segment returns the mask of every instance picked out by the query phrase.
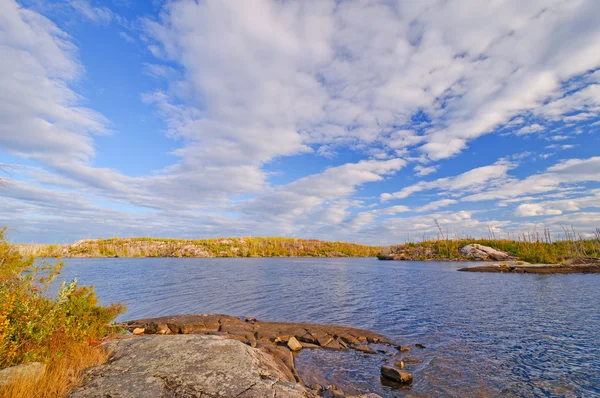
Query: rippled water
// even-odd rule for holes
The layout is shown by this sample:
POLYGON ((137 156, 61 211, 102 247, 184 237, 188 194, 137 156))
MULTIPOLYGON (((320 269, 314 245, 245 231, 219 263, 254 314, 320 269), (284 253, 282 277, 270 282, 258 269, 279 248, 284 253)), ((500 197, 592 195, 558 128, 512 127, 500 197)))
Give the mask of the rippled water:
POLYGON ((455 270, 465 264, 379 261, 375 259, 278 259, 66 259, 62 277, 68 279, 76 277, 84 284, 94 284, 100 299, 105 302, 122 301, 128 305, 128 311, 120 320, 188 313, 219 313, 254 317, 265 320, 338 324, 374 330, 407 345, 422 343, 428 348, 421 350, 413 349, 408 355, 425 362, 410 367, 416 381, 408 388, 395 390, 379 385, 379 356, 368 357, 354 353, 340 354, 322 350, 305 350, 296 358, 299 366, 328 366, 327 381, 341 384, 354 379, 359 391, 373 391, 385 396, 552 396, 582 397, 600 396, 600 275, 548 275, 464 273, 455 270))

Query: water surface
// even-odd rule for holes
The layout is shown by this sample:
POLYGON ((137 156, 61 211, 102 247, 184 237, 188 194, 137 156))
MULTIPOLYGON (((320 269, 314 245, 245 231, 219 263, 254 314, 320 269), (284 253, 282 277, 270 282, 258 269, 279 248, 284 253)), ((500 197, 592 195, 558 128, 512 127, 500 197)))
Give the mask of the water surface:
POLYGON ((409 367, 416 381, 408 388, 397 390, 381 386, 379 379, 380 358, 350 353, 342 354, 321 350, 303 351, 297 358, 298 366, 308 369, 312 366, 327 367, 327 381, 342 385, 352 380, 358 391, 373 391, 385 396, 554 396, 581 397, 600 396, 600 275, 526 275, 456 272, 465 264, 379 261, 371 258, 339 259, 274 258, 262 259, 181 259, 163 258, 159 259, 67 259, 61 278, 78 278, 82 284, 94 284, 102 302, 124 301, 129 310, 120 320, 189 313, 222 313, 275 321, 310 322, 345 325, 377 331, 406 345, 421 343, 428 347, 424 350, 413 349, 408 355, 425 362, 409 367))

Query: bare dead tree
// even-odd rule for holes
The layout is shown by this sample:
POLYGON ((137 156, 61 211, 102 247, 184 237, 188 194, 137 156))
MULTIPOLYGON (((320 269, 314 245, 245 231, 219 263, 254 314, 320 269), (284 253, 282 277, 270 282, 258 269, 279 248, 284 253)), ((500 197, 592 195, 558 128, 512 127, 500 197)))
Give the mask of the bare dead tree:
MULTIPOLYGON (((6 164, 0 163, 0 174, 10 175, 10 170, 11 172, 12 168, 11 166, 6 164)), ((7 183, 5 178, 2 178, 0 175, 0 187, 5 187, 7 183)))

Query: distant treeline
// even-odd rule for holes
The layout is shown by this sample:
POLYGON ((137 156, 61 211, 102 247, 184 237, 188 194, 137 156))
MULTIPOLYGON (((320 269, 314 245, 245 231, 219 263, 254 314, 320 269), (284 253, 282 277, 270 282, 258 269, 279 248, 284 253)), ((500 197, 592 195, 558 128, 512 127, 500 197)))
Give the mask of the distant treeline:
POLYGON ((391 256, 398 260, 419 261, 429 261, 433 260, 446 261, 466 261, 471 260, 459 250, 468 244, 479 244, 509 253, 519 260, 535 263, 544 263, 553 264, 562 263, 571 258, 591 257, 600 258, 600 229, 597 229, 592 238, 586 238, 572 231, 565 230, 565 235, 561 240, 552 241, 549 231, 545 231, 541 234, 533 233, 517 236, 513 239, 493 239, 455 238, 447 239, 440 234, 437 239, 427 240, 416 243, 407 243, 382 249, 382 256, 391 256))
POLYGON ((369 246, 350 243, 275 237, 218 238, 198 240, 164 239, 140 237, 141 238, 121 238, 81 240, 71 245, 47 245, 35 244, 15 245, 22 254, 38 257, 374 257, 382 251, 383 247, 369 246))

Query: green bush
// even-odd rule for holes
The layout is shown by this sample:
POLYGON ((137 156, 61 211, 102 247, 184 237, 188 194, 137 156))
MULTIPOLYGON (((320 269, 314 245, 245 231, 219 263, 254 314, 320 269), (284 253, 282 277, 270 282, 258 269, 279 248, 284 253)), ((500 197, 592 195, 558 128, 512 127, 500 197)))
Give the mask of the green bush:
POLYGON ((99 305, 92 287, 79 287, 76 280, 61 285, 55 297, 48 297, 48 288, 59 273, 63 263, 36 263, 33 258, 25 258, 4 239, 4 230, 0 230, 0 368, 32 361, 40 361, 45 362, 68 351, 70 346, 77 344, 93 345, 114 331, 110 324, 114 318, 125 311, 125 306, 119 303, 106 306, 99 305))

